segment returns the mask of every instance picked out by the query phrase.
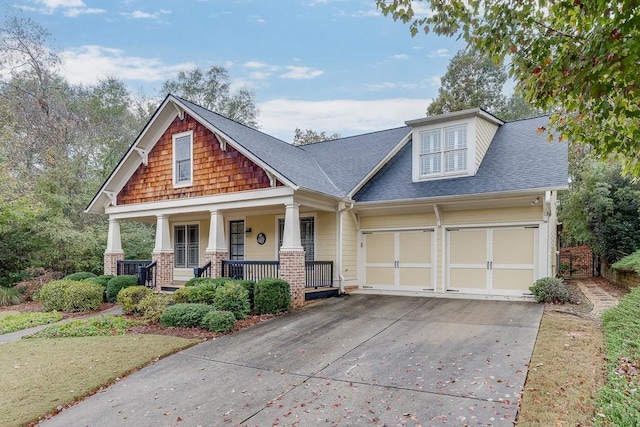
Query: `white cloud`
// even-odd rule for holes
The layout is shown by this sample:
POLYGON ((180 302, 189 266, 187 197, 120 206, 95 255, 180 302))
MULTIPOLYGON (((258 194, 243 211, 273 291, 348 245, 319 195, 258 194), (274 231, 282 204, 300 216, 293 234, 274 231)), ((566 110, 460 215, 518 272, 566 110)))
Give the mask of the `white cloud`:
POLYGON ((403 54, 396 54, 391 56, 392 59, 409 59, 409 55, 403 54))
POLYGON ((430 52, 428 56, 432 58, 437 57, 443 58, 446 57, 450 57, 449 50, 445 48, 441 48, 441 49, 434 50, 430 52))
POLYGON ((169 65, 156 58, 126 56, 122 50, 93 45, 86 45, 75 49, 62 51, 62 73, 71 83, 86 84, 91 84, 102 78, 113 77, 125 80, 135 80, 145 82, 154 82, 163 81, 174 76, 179 71, 194 68, 195 64, 191 62, 169 65))
POLYGON ((273 73, 262 71, 254 71, 256 72, 252 72, 248 75, 250 79, 257 80, 263 80, 271 76, 272 74, 273 73))
POLYGON ((285 69, 289 71, 279 76, 282 78, 297 80, 302 80, 313 79, 320 76, 325 73, 323 71, 303 66, 286 66, 285 69))
POLYGON ((365 85, 365 89, 369 91, 373 91, 396 90, 398 89, 403 90, 415 90, 426 87, 424 84, 414 83, 390 82, 383 82, 379 83, 374 83, 365 85))
POLYGON ((85 14, 98 14, 107 12, 104 9, 90 8, 81 0, 31 0, 36 4, 42 7, 32 7, 26 6, 24 9, 44 14, 52 14, 56 12, 59 8, 66 17, 76 17, 85 14))
POLYGON ((131 19, 159 19, 163 15, 173 13, 169 10, 162 9, 157 12, 151 13, 138 10, 129 13, 125 12, 121 12, 121 15, 129 17, 131 19))
POLYGON ((343 136, 347 136, 403 126, 405 121, 424 116, 429 101, 422 98, 387 98, 389 99, 363 100, 343 99, 320 101, 309 101, 282 99, 275 99, 259 104, 261 130, 269 134, 289 142, 293 139, 294 129, 299 128, 330 132, 337 132, 343 136))
POLYGON ((242 66, 246 68, 257 69, 265 68, 269 67, 269 65, 265 63, 258 61, 248 61, 242 64, 242 66))

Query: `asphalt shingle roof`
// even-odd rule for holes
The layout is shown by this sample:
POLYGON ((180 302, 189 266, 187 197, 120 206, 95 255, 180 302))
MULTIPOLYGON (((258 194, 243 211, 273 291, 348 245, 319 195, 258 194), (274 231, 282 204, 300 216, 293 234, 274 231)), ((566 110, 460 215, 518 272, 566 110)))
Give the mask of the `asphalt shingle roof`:
POLYGON ((412 146, 410 142, 368 182, 353 198, 358 202, 367 202, 401 200, 503 192, 542 188, 559 188, 568 186, 568 152, 567 143, 547 142, 546 132, 538 134, 537 129, 542 126, 548 126, 548 117, 539 117, 506 123, 499 128, 475 176, 434 180, 412 183, 412 146))

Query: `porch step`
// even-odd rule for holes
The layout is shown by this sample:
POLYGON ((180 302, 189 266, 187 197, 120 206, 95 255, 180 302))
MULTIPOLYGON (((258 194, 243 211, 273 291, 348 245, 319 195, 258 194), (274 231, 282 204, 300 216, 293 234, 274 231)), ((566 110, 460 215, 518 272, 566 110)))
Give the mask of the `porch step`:
POLYGON ((186 282, 175 281, 169 286, 162 286, 161 289, 162 292, 167 292, 172 293, 184 287, 186 282))
POLYGON ((305 290, 305 301, 309 301, 311 300, 327 298, 336 297, 339 295, 339 288, 324 288, 305 290))

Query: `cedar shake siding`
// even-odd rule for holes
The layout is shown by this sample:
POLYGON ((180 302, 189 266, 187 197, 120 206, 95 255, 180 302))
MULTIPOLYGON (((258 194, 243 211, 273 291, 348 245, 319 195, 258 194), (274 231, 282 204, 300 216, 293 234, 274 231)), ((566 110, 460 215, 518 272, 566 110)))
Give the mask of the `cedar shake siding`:
POLYGON ((151 202, 190 197, 195 197, 266 188, 270 186, 269 179, 263 170, 228 144, 225 151, 221 150, 217 137, 210 131, 186 113, 183 120, 176 118, 149 153, 147 166, 141 164, 117 196, 117 205, 151 202), (193 130, 193 186, 174 188, 173 182, 172 153, 172 135, 193 130))

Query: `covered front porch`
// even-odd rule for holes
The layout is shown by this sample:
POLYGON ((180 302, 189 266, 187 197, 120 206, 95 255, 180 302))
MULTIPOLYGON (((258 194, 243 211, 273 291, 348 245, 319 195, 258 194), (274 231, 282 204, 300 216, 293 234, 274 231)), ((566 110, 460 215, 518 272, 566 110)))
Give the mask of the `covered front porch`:
POLYGON ((337 204, 309 199, 302 197, 281 197, 290 189, 280 188, 270 189, 274 197, 263 199, 258 206, 256 200, 219 202, 214 204, 204 204, 198 209, 192 204, 181 207, 176 205, 184 200, 173 201, 173 206, 162 209, 117 213, 118 206, 110 208, 108 243, 104 258, 104 274, 133 274, 139 276, 139 283, 160 290, 178 287, 193 277, 229 277, 256 281, 268 277, 278 277, 290 283, 293 305, 299 307, 309 296, 309 291, 333 287, 338 282, 339 270, 333 267, 337 260, 338 246, 336 236, 337 204), (130 220, 154 222, 156 227, 155 244, 151 260, 125 260, 120 237, 120 222, 130 220))

